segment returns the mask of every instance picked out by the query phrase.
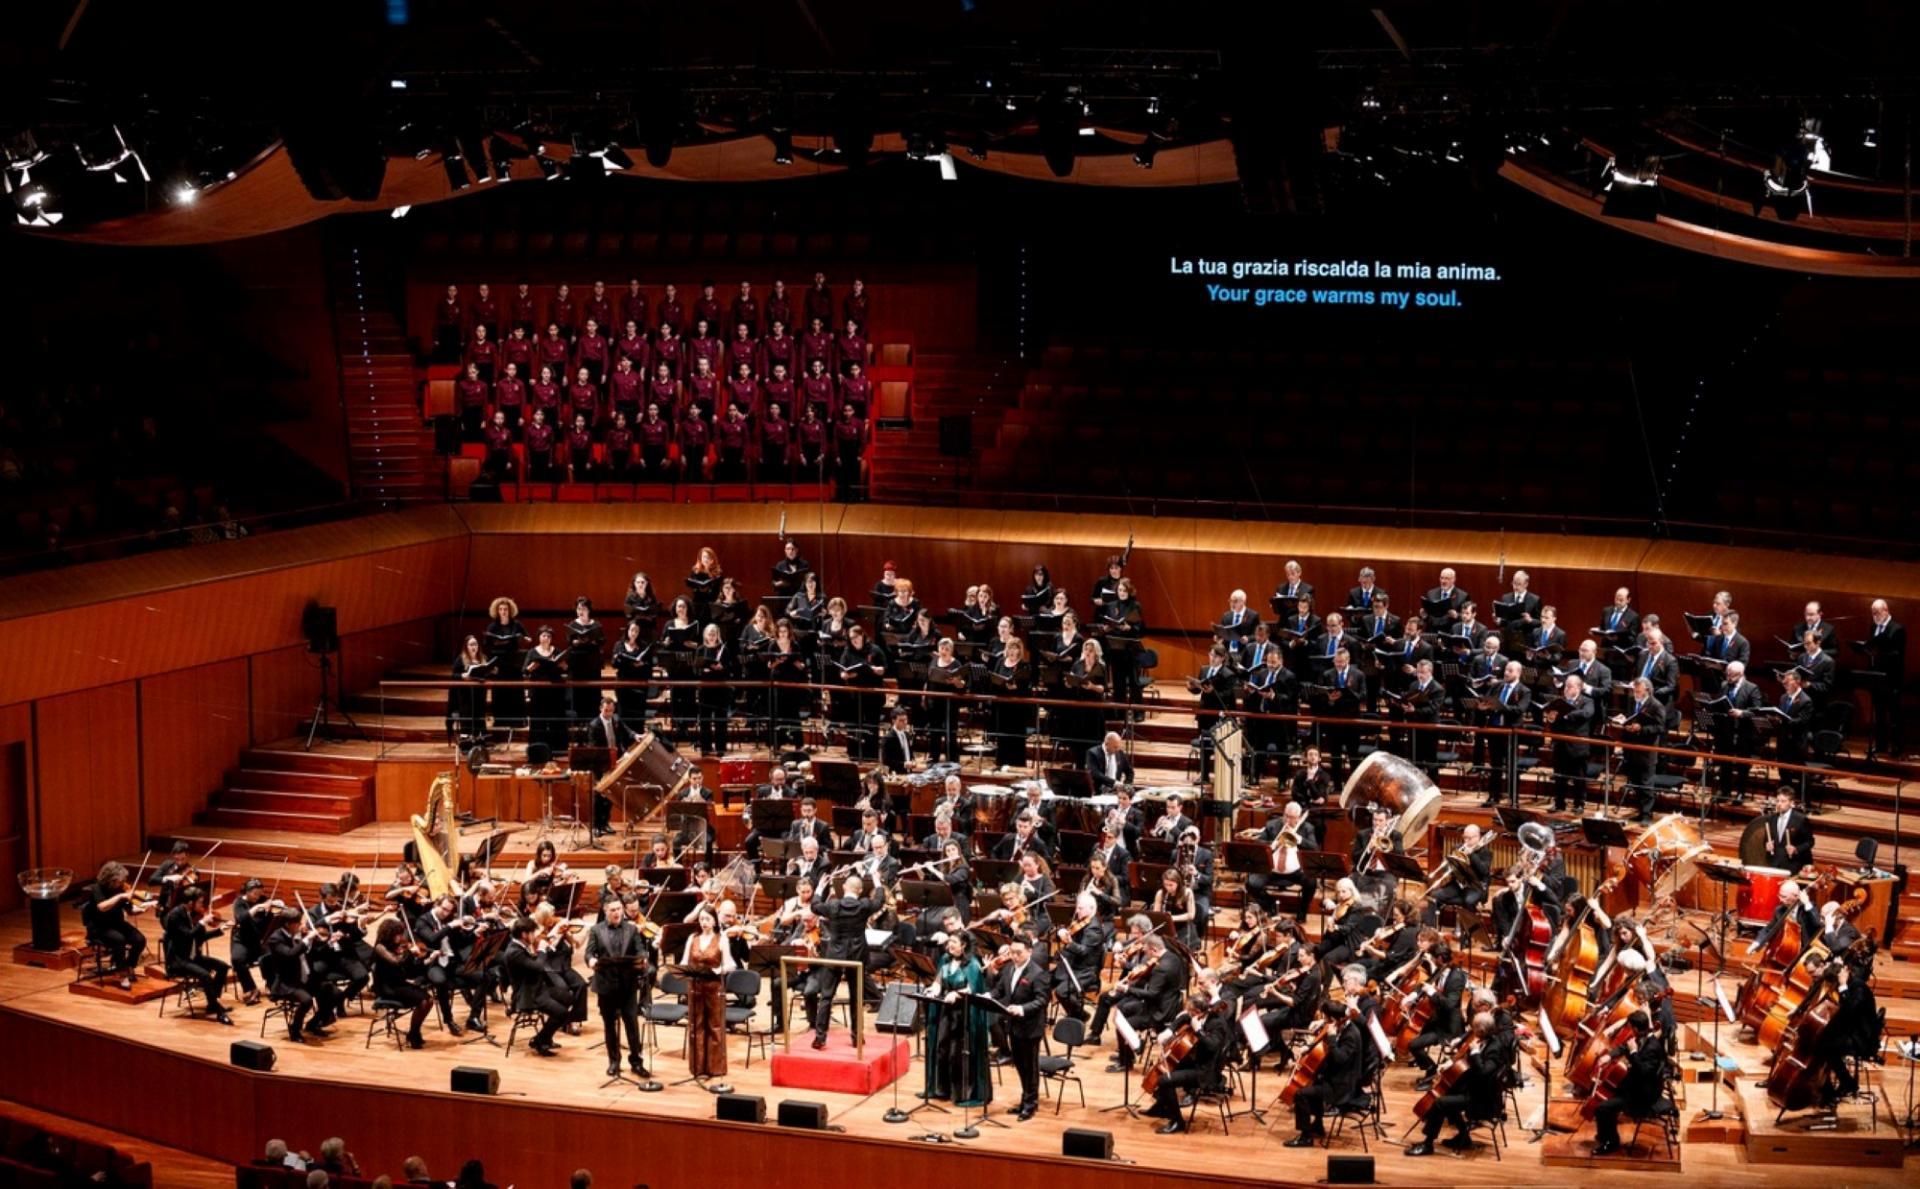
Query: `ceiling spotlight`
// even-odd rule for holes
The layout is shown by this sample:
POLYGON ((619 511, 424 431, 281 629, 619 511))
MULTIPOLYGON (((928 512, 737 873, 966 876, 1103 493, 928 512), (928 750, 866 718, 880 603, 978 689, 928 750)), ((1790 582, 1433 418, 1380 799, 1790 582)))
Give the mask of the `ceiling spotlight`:
POLYGON ((406 217, 410 212, 412 208, 411 204, 401 204, 391 209, 390 213, 390 217, 396 220, 406 217))

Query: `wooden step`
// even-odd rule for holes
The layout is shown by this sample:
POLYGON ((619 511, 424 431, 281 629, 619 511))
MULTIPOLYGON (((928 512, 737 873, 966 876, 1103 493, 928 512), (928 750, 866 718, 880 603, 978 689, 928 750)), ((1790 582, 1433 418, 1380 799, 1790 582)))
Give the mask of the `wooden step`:
POLYGON ((260 810, 277 813, 302 813, 365 819, 368 815, 365 797, 232 786, 214 793, 214 808, 225 810, 260 810))
POLYGON ((269 746, 245 749, 240 756, 241 767, 246 769, 291 771, 371 777, 377 764, 371 758, 304 750, 294 747, 269 746))
POLYGON ((212 825, 248 826, 260 828, 287 830, 305 833, 342 834, 364 823, 354 820, 355 815, 346 813, 280 812, 257 809, 232 809, 214 806, 195 815, 195 823, 212 825))
POLYGON ((339 773, 267 768, 243 767, 227 773, 227 786, 231 788, 249 788, 285 792, 312 792, 338 797, 370 796, 374 789, 372 773, 339 773))

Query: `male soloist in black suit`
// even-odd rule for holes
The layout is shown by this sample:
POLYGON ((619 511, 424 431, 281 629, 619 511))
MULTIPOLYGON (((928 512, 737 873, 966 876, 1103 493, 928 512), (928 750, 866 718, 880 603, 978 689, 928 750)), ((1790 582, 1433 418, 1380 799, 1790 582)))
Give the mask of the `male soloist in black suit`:
POLYGON ((621 1034, 624 1030, 631 1069, 641 1077, 647 1077, 638 1023, 638 993, 648 959, 647 944, 633 923, 625 919, 624 904, 616 898, 603 904, 605 919, 591 927, 584 954, 592 975, 591 987, 596 997, 604 1031, 609 1078, 619 1075, 621 1034))

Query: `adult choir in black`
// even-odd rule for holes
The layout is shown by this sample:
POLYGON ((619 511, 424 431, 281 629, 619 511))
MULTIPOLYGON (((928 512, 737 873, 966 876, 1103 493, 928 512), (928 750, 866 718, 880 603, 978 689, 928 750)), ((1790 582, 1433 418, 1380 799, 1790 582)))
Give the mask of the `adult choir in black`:
MULTIPOLYGON (((1355 761, 1364 725, 1420 766, 1436 761, 1429 723, 1542 728, 1552 740, 1555 809, 1585 810, 1593 748, 1664 740, 1675 730, 1682 663, 1696 674, 1695 722, 1730 759, 1714 766, 1718 793, 1743 797, 1767 738, 1791 762, 1836 689, 1835 626, 1810 602, 1763 694, 1730 595, 1685 620, 1701 651, 1677 660, 1656 616, 1636 613, 1623 587, 1577 646, 1519 571, 1487 626, 1449 569, 1404 620, 1365 568, 1340 609, 1318 618, 1313 588, 1290 562, 1266 622, 1233 591, 1205 666, 1191 679, 1202 723, 1243 710, 1322 718, 1306 739, 1293 721, 1249 718, 1248 776, 1281 775, 1267 824, 1242 832, 1269 856, 1245 880, 1245 908, 1217 957, 1209 941, 1216 857, 1176 792, 1136 804, 1132 758, 1102 705, 1138 699, 1145 623, 1121 554, 1110 559, 1083 617, 1041 566, 1011 615, 980 585, 946 616, 934 616, 890 561, 867 599, 872 627, 823 590, 792 540, 770 574, 775 597, 753 606, 705 548, 670 605, 636 573, 613 649, 584 596, 563 631, 524 628, 512 599, 495 599, 483 635, 466 637, 454 666, 449 724, 465 737, 516 724, 556 752, 572 741, 621 751, 650 729, 718 755, 742 721, 784 750, 803 743, 816 692, 776 683, 830 684, 825 716, 854 759, 880 762, 863 782, 861 829, 839 839, 803 783, 778 759, 754 799, 798 802, 784 837, 792 894, 762 919, 736 905, 701 861, 681 969, 712 975, 747 966, 758 943, 861 964, 875 1006, 873 975, 912 948, 931 959, 922 1096, 985 1106, 995 1059, 1016 1067, 1021 1121, 1038 1109, 1044 1044, 1101 1044, 1116 1023, 1111 1071, 1141 1076, 1164 1134, 1186 1129, 1196 1099, 1223 1092, 1230 1076, 1273 1063, 1302 1147, 1325 1136, 1327 1116, 1367 1113, 1388 1063, 1407 1058, 1420 1070, 1417 1157, 1451 1124, 1455 1148, 1508 1108, 1528 1052, 1553 1028, 1603 1155, 1618 1148, 1618 1121, 1669 1110, 1676 1039, 1669 987, 1643 927, 1602 907, 1614 880, 1583 895, 1543 826, 1510 869, 1493 871, 1493 831, 1470 825, 1421 888, 1401 883, 1382 856, 1406 849, 1388 807, 1361 807, 1349 874, 1326 888, 1300 861, 1320 847, 1314 819, 1355 761), (1048 733, 1069 744, 1100 811, 1098 841, 1061 901, 1056 796, 1032 783, 1008 819, 994 820, 957 774, 947 774, 917 866, 901 867, 891 776, 958 758, 962 724, 984 729, 1002 766, 1025 766, 1033 694, 1049 694, 1048 733), (603 699, 592 685, 610 664, 621 681, 690 678, 659 710, 642 683, 603 699), (1129 876, 1147 838, 1166 846, 1156 886, 1136 905, 1129 876), (1476 913, 1486 910, 1497 957, 1483 986, 1469 980, 1476 913), (921 910, 895 898, 904 876, 938 886, 953 906, 921 910), (977 884, 970 866, 987 857, 1015 867, 998 887, 977 884), (1005 831, 985 856, 967 835, 992 826, 1005 831), (554 684, 526 691, 486 683, 506 675, 554 684)), ((594 921, 574 917, 582 884, 545 844, 516 880, 468 870, 450 895, 434 896, 409 862, 376 902, 348 875, 296 906, 250 879, 233 902, 229 963, 204 952, 222 926, 180 852, 155 872, 169 975, 195 983, 215 1018, 230 970, 250 1005, 265 991, 296 1040, 322 1035, 368 985, 414 1049, 434 1008, 448 1033, 489 1029, 489 1004, 503 1004, 543 1056, 585 1021, 588 990, 600 1009, 610 1076, 646 1072, 638 1012, 659 985, 662 928, 648 913, 662 890, 609 866, 594 921), (584 926, 586 980, 573 969, 574 935, 584 926)), ((1812 835, 1793 786, 1781 785, 1767 821, 1768 858, 1806 883, 1788 882, 1741 995, 1742 1023, 1778 1046, 1782 1105, 1829 1107, 1858 1088, 1850 1059, 1878 1054, 1871 955, 1812 863, 1812 835)), ((110 862, 91 890, 87 927, 116 973, 132 970, 145 944, 133 917, 157 900, 110 862)), ((1904 631, 1878 599, 1856 648, 1879 696, 1904 668, 1904 631)), ((844 967, 820 966, 799 985, 815 1047, 825 1046, 844 967)), ((702 1077, 725 1072, 724 1003, 716 983, 689 1049, 702 1077)), ((1474 745, 1494 805, 1528 738, 1491 732, 1474 745)), ((1656 755, 1626 748, 1622 768, 1638 823, 1651 821, 1656 755)), ((676 839, 660 838, 643 871, 678 867, 676 839)), ((766 837, 749 822, 746 862, 758 864, 766 837)))

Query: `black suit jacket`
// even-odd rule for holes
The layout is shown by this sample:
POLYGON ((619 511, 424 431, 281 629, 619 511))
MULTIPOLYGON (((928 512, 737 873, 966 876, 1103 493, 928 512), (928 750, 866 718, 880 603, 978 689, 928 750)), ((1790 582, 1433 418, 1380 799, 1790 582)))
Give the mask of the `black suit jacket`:
POLYGON ((1764 953, 1779 933, 1790 921, 1799 928, 1802 947, 1819 935, 1822 924, 1816 908, 1804 896, 1792 910, 1785 904, 1778 905, 1770 921, 1753 943, 1758 951, 1764 953))
MULTIPOLYGON (((887 771, 898 774, 907 772, 909 767, 908 755, 893 727, 883 729, 881 759, 887 771)), ((909 731, 909 743, 913 740, 909 731)))
POLYGON ((640 737, 616 716, 609 720, 597 715, 585 727, 586 746, 608 746, 617 751, 623 751, 631 746, 640 737), (609 743, 608 732, 611 723, 613 740, 609 743))
POLYGON ((1897 621, 1890 620, 1879 636, 1873 635, 1874 626, 1870 621, 1865 630, 1864 644, 1867 658, 1866 667, 1886 674, 1892 691, 1896 692, 1903 688, 1905 675, 1907 636, 1906 628, 1897 621))
POLYGON ((1769 865, 1796 873, 1813 861, 1814 837, 1807 814, 1795 808, 1788 813, 1786 830, 1781 832, 1779 814, 1770 811, 1764 815, 1763 820, 1769 865))
MULTIPOLYGON (((644 954, 645 943, 635 926, 629 921, 624 921, 617 929, 603 921, 594 925, 589 933, 584 954, 590 959, 639 957, 644 954)), ((603 963, 595 968, 592 975, 591 988, 596 995, 614 994, 624 989, 637 987, 638 970, 630 966, 603 963)))
POLYGON ((795 841, 801 841, 810 835, 815 838, 823 853, 831 847, 831 829, 825 820, 816 816, 812 821, 810 829, 806 819, 799 817, 794 818, 787 833, 787 839, 795 841))
POLYGON ((1603 608, 1595 622, 1598 627, 1605 631, 1613 632, 1617 640, 1628 641, 1637 638, 1640 615, 1630 607, 1620 610, 1618 623, 1614 624, 1615 607, 1610 604, 1603 608))
POLYGON ((505 962, 509 983, 513 993, 513 1009, 517 1012, 536 1011, 537 1001, 543 991, 552 991, 564 997, 567 989, 563 978, 540 957, 523 945, 509 942, 505 954, 505 962))
POLYGON ((1823 649, 1819 655, 1809 660, 1803 657, 1798 664, 1812 675, 1804 683, 1806 691, 1817 702, 1824 702, 1832 691, 1836 673, 1836 664, 1832 654, 1823 649))
POLYGON ((1010 1037, 1037 1041, 1045 1032, 1045 1009, 1051 985, 1044 969, 1038 961, 1030 959, 1025 965, 1015 970, 1011 963, 995 976, 994 996, 1005 1006, 1023 1008, 1020 1015, 1007 1015, 1005 1023, 1010 1037))
POLYGON ((1305 808, 1309 808, 1332 796, 1334 792, 1334 782, 1333 773, 1323 765, 1310 776, 1304 766, 1294 773, 1291 783, 1291 799, 1305 808))
POLYGON ((1115 779, 1107 778, 1107 754, 1103 744, 1097 744, 1086 751, 1083 760, 1084 769, 1089 772, 1097 793, 1111 793, 1116 783, 1132 784, 1134 777, 1134 768, 1131 758, 1124 749, 1115 754, 1115 779))
POLYGON ((1654 699, 1664 705, 1672 703, 1678 684, 1678 664, 1670 651, 1663 650, 1657 659, 1653 660, 1649 670, 1647 657, 1643 656, 1636 661, 1631 671, 1633 677, 1638 678, 1644 674, 1650 682, 1654 699))

